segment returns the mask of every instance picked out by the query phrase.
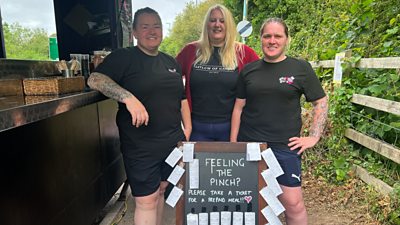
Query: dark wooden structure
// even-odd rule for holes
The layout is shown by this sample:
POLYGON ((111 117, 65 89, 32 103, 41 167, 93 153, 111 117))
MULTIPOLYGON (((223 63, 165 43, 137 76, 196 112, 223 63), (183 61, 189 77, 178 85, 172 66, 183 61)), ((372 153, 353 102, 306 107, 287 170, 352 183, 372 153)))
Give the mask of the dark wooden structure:
MULTIPOLYGON (((194 146, 195 159, 197 155, 205 154, 214 153, 220 156, 214 158, 224 158, 224 154, 228 155, 232 153, 241 153, 242 157, 246 158, 246 149, 247 143, 243 142, 236 143, 224 142, 197 142, 194 146)), ((266 205, 266 203, 262 196, 258 192, 260 190, 267 185, 262 177, 261 172, 267 169, 266 163, 262 160, 258 162, 254 170, 250 170, 247 168, 242 168, 243 171, 239 173, 247 173, 251 180, 252 179, 258 184, 257 193, 252 193, 256 195, 256 201, 257 205, 256 216, 259 224, 266 224, 266 220, 260 212, 266 205)), ((183 186, 185 191, 183 195, 179 200, 176 206, 176 225, 185 225, 185 217, 187 212, 190 212, 186 205, 187 204, 186 193, 188 189, 186 182, 187 176, 182 176, 181 180, 179 181, 177 185, 183 186)), ((265 150, 267 147, 266 143, 260 145, 261 150, 265 150)), ((205 169, 205 165, 200 165, 200 174, 202 173, 201 169, 205 169)), ((200 202, 199 204, 203 206, 207 206, 209 204, 200 202)), ((204 190, 209 187, 204 187, 199 189, 204 190)), ((185 174, 189 173, 187 168, 185 174)), ((220 206, 219 211, 223 210, 220 206)), ((205 182, 205 180, 201 180, 201 182, 205 182)), ((235 211, 231 207, 231 211, 235 211)), ((207 212, 210 212, 209 208, 207 212)), ((195 212, 199 214, 199 211, 195 212)))

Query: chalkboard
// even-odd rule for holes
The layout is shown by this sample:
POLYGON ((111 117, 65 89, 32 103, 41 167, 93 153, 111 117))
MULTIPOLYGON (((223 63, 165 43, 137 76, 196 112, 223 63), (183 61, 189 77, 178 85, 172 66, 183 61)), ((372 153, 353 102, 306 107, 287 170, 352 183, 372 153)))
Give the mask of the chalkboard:
MULTIPOLYGON (((246 161, 246 149, 247 143, 242 142, 238 143, 220 142, 197 142, 194 146, 194 158, 199 160, 199 189, 190 189, 188 183, 190 179, 189 163, 185 163, 185 174, 182 178, 179 184, 183 185, 184 194, 178 202, 177 209, 176 224, 181 225, 186 224, 186 215, 192 212, 197 214, 203 212, 209 213, 215 211, 228 211, 232 212, 237 211, 246 212, 248 211, 256 213, 256 224, 265 224, 266 220, 260 212, 260 209, 264 208, 267 204, 258 192, 266 185, 260 173, 267 168, 264 160, 256 161, 246 161)), ((266 144, 261 144, 261 150, 266 149, 266 144)))

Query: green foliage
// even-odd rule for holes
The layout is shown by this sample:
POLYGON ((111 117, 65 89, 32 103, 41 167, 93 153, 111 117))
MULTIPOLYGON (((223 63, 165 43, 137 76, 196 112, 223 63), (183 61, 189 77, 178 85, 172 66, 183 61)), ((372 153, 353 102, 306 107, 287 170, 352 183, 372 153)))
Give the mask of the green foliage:
POLYGON ((395 224, 400 224, 400 181, 393 186, 394 189, 391 195, 391 199, 393 199, 393 201, 391 201, 391 203, 390 207, 395 210, 390 212, 389 217, 388 215, 389 221, 390 223, 395 224))
POLYGON ((49 60, 49 51, 48 36, 44 29, 31 29, 22 27, 20 24, 16 23, 11 24, 3 23, 3 29, 6 52, 7 59, 19 59, 42 60, 49 60))
MULTIPOLYGON (((253 28, 253 33, 248 39, 246 43, 261 53, 259 41, 259 30, 261 25, 266 18, 273 17, 281 17, 286 21, 290 29, 292 40, 288 53, 294 56, 298 56, 310 60, 324 60, 333 59, 336 53, 349 49, 353 49, 353 55, 361 55, 366 58, 372 55, 391 56, 400 56, 399 30, 400 22, 399 5, 397 0, 358 0, 354 1, 334 0, 327 1, 323 0, 313 0, 309 1, 303 0, 255 0, 248 3, 248 14, 247 19, 252 22, 253 28)), ((236 21, 240 21, 242 17, 243 0, 225 0, 224 4, 231 9, 235 16, 236 21)))
MULTIPOLYGON (((311 61, 330 60, 335 58, 336 53, 351 49, 352 57, 343 65, 347 75, 343 78, 341 87, 336 88, 334 92, 330 92, 333 86, 332 81, 333 73, 332 69, 317 69, 316 71, 329 94, 329 134, 304 158, 307 165, 311 159, 318 162, 315 168, 316 175, 324 177, 327 181, 342 184, 351 174, 351 167, 355 164, 362 166, 375 176, 396 187, 397 196, 392 196, 389 209, 379 204, 378 196, 371 208, 381 222, 389 224, 400 224, 399 190, 398 183, 400 179, 400 165, 344 138, 344 130, 349 127, 399 147, 400 143, 400 120, 399 116, 351 104, 351 98, 354 93, 400 102, 400 90, 399 71, 392 70, 364 69, 356 69, 352 65, 358 63, 361 58, 371 58, 400 56, 400 5, 398 0, 356 0, 352 1, 338 0, 255 0, 248 3, 248 20, 252 22, 253 28, 253 33, 248 39, 246 43, 261 53, 259 37, 259 29, 264 20, 270 17, 282 17, 288 25, 290 30, 291 42, 287 54, 311 61)), ((225 5, 232 9, 237 21, 241 20, 243 1, 239 0, 224 0, 225 5)))
POLYGON ((187 44, 194 41, 199 39, 201 33, 203 22, 204 17, 209 7, 215 4, 223 2, 220 0, 207 0, 203 1, 197 5, 193 2, 187 3, 185 8, 175 19, 174 24, 172 28, 169 36, 164 39, 160 47, 160 50, 169 54, 175 57, 179 51, 187 44))
POLYGON ((382 196, 378 194, 371 188, 367 189, 368 197, 368 210, 375 216, 377 220, 382 222, 379 224, 396 225, 400 224, 400 183, 398 183, 393 186, 394 190, 389 196, 382 196))
MULTIPOLYGON (((350 113, 354 108, 350 101, 354 92, 353 89, 346 88, 343 86, 335 89, 335 92, 328 92, 330 109, 328 113, 330 120, 331 133, 322 139, 321 147, 328 150, 326 150, 319 160, 324 159, 328 162, 316 165, 316 174, 323 177, 330 182, 341 184, 349 177, 349 173, 351 170, 352 161, 357 157, 357 153, 354 152, 352 146, 349 145, 347 140, 343 135, 346 128, 350 126, 350 113)), ((346 79, 344 83, 349 83, 346 79)))

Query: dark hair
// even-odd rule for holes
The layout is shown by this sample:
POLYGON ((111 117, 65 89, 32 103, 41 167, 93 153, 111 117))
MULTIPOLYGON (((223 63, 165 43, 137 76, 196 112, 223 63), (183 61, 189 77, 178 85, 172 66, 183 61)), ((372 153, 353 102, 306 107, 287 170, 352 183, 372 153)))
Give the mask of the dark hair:
POLYGON ((277 18, 273 17, 275 18, 269 18, 264 21, 260 29, 260 36, 262 36, 263 30, 266 25, 273 22, 281 24, 284 28, 284 31, 287 37, 289 37, 289 31, 288 27, 282 18, 277 18))
POLYGON ((135 30, 139 16, 146 13, 149 14, 153 14, 157 16, 161 23, 161 19, 158 13, 158 12, 153 9, 149 7, 146 7, 144 8, 139 9, 135 12, 134 17, 134 18, 132 26, 134 30, 135 30))

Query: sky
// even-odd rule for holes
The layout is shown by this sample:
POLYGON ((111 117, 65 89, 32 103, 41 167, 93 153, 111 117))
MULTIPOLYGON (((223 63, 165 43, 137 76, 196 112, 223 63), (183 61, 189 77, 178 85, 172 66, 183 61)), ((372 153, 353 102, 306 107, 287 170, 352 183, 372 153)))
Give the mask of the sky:
MULTIPOLYGON (((17 22, 24 27, 33 28, 42 28, 46 30, 48 34, 56 33, 56 29, 54 15, 53 0, 0 0, 1 14, 3 22, 12 23, 17 22)), ((195 2, 195 0, 173 0, 169 1, 163 0, 131 0, 133 7, 133 13, 138 9, 148 6, 156 10, 160 14, 164 27, 164 34, 168 34, 168 29, 171 28, 174 21, 175 16, 182 12, 188 2, 195 2)))
POLYGON ((142 8, 147 6, 154 9, 155 10, 159 13, 162 20, 165 35, 170 27, 171 29, 174 21, 174 18, 181 12, 182 12, 188 2, 192 2, 189 0, 136 0, 132 0, 133 9, 133 13, 138 9, 142 8))

